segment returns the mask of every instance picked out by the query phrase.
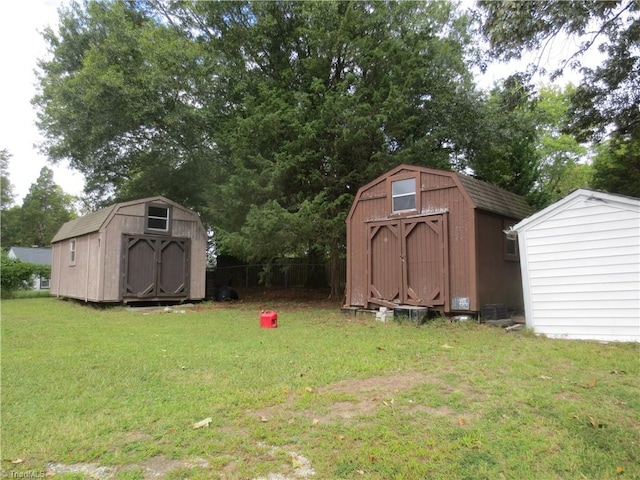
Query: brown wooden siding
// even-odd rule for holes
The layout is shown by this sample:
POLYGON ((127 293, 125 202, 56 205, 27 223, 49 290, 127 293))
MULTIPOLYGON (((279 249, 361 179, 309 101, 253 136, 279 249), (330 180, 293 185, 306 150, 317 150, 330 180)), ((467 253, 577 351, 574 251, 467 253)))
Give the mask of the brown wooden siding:
MULTIPOLYGON (((425 187, 423 194, 423 210, 434 209, 442 209, 448 211, 448 237, 449 261, 448 265, 449 277, 449 298, 457 297, 468 298, 473 297, 472 293, 471 270, 471 255, 472 251, 469 244, 473 234, 473 209, 461 193, 452 178, 444 179, 439 175, 431 175, 423 174, 425 187)), ((448 303, 446 311, 450 310, 448 303)))
POLYGON ((368 279, 368 296, 380 301, 387 302, 401 301, 401 294, 402 274, 400 262, 401 252, 401 235, 399 222, 384 222, 369 225, 368 251, 367 266, 369 272, 368 279))
POLYGON ((442 214, 416 218, 402 220, 402 232, 404 249, 402 258, 404 295, 401 303, 415 305, 427 305, 442 308, 447 304, 449 286, 448 281, 447 214, 442 214))
MULTIPOLYGON (((359 190, 347 218, 347 264, 346 305, 365 307, 397 303, 425 304, 446 312, 451 312, 453 299, 471 311, 479 311, 483 303, 510 303, 521 294, 518 263, 504 261, 502 255, 493 248, 495 243, 504 236, 502 222, 499 229, 492 222, 493 217, 501 221, 505 217, 495 214, 482 215, 456 173, 420 167, 401 166, 376 179, 359 190), (392 213, 391 181, 412 177, 418 180, 415 211, 392 213)), ((475 184, 476 180, 466 182, 491 196, 496 188, 475 184)))
POLYGON ((478 232, 477 236, 478 260, 478 297, 480 306, 490 304, 504 303, 514 308, 523 309, 523 300, 521 282, 520 262, 505 255, 505 246, 506 236, 503 231, 508 226, 518 222, 514 219, 510 219, 486 212, 479 211, 478 216, 478 232))
POLYGON ((364 192, 356 210, 350 221, 349 233, 350 241, 349 249, 350 253, 349 259, 351 275, 347 276, 347 288, 352 305, 366 306, 368 295, 367 289, 368 277, 367 257, 368 253, 368 232, 365 226, 367 222, 374 220, 378 217, 383 217, 377 212, 383 212, 387 201, 386 187, 383 181, 381 185, 374 185, 371 189, 364 192))
MULTIPOLYGON (((381 222, 409 217, 439 215, 446 214, 448 232, 444 232, 447 248, 446 257, 433 251, 440 247, 432 244, 426 230, 422 234, 408 240, 412 255, 418 255, 414 261, 418 263, 428 257, 432 259, 446 258, 443 272, 439 276, 446 279, 447 284, 436 301, 440 308, 449 311, 450 297, 454 296, 471 297, 470 283, 469 251, 468 247, 469 237, 473 230, 469 225, 473 212, 471 206, 461 194, 454 178, 449 175, 434 174, 423 172, 416 174, 418 180, 417 211, 410 215, 392 215, 391 210, 391 199, 388 185, 392 180, 405 177, 412 172, 408 170, 402 170, 393 175, 383 178, 362 191, 357 203, 350 213, 347 226, 349 243, 348 248, 347 301, 354 306, 367 306, 369 293, 367 271, 371 268, 368 264, 370 254, 382 256, 381 246, 375 246, 380 250, 371 252, 366 229, 362 225, 377 221, 381 222)), ((434 278, 428 279, 417 269, 408 271, 407 281, 417 286, 416 276, 421 277, 422 287, 408 286, 419 289, 418 298, 427 297, 431 292, 426 292, 426 285, 435 282, 434 278)), ((387 257, 384 268, 395 275, 400 259, 399 254, 394 254, 387 257)), ((394 289, 386 283, 383 288, 388 292, 394 289)), ((379 282, 376 271, 372 276, 379 282)), ((387 282, 395 282, 394 278, 387 282)))

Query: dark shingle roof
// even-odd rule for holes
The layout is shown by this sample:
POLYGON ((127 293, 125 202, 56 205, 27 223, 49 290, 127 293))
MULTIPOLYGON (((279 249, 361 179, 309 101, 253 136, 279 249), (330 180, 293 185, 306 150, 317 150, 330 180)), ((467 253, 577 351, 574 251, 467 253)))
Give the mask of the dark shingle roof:
POLYGON ((13 252, 16 258, 21 261, 41 265, 51 265, 52 255, 52 249, 49 247, 19 247, 15 246, 10 248, 10 253, 13 252))
POLYGON ((522 219, 528 216, 533 212, 523 197, 507 191, 486 182, 458 173, 457 175, 465 189, 473 201, 476 208, 487 211, 500 214, 515 219, 522 219))
POLYGON ((105 221, 117 205, 113 205, 102 210, 97 211, 75 219, 65 223, 55 235, 51 242, 54 243, 62 240, 79 236, 94 232, 99 230, 105 221))

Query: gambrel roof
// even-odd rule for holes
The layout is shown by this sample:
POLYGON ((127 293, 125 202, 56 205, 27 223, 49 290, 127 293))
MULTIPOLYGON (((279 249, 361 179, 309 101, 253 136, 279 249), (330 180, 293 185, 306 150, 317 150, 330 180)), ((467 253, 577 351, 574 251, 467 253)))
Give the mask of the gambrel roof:
POLYGON ((500 214, 515 219, 521 219, 526 217, 533 212, 523 197, 507 191, 489 183, 475 179, 466 175, 458 173, 457 176, 474 203, 476 208, 487 211, 500 214))
POLYGON ((66 222, 55 235, 51 242, 54 243, 66 239, 80 236, 97 231, 99 230, 106 220, 116 207, 117 204, 66 222))
POLYGON ((430 167, 402 164, 391 170, 385 174, 378 177, 359 189, 349 215, 352 213, 362 193, 373 187, 386 179, 405 172, 419 172, 446 177, 463 192, 473 208, 501 215, 509 218, 520 220, 530 215, 533 211, 523 197, 491 184, 461 173, 430 167))
POLYGON ((124 206, 146 202, 150 202, 159 201, 176 207, 180 207, 178 204, 162 196, 155 196, 126 202, 116 203, 106 208, 77 218, 65 223, 56 234, 50 243, 55 243, 63 240, 80 236, 99 231, 108 221, 117 210, 124 206))

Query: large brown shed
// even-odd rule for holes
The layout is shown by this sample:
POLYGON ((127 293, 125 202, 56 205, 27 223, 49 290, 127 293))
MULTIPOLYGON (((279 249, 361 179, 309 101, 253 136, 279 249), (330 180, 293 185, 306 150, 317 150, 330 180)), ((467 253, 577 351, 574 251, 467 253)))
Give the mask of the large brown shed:
POLYGON ((347 218, 347 256, 346 307, 376 308, 380 306, 395 308, 401 305, 428 307, 441 312, 479 312, 482 306, 502 304, 520 310, 523 304, 519 259, 516 241, 507 237, 504 231, 532 212, 522 197, 462 174, 431 168, 407 165, 400 165, 359 189, 347 218))
POLYGON ((198 214, 162 196, 157 196, 117 204, 65 223, 52 240, 51 294, 93 302, 184 301, 204 299, 205 293, 207 235, 198 214))

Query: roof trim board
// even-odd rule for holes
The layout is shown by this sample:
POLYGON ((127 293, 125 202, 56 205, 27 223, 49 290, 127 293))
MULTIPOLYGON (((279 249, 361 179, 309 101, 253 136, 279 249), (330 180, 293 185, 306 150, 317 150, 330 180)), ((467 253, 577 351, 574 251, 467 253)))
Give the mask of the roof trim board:
POLYGON ((640 199, 626 196, 608 193, 587 189, 577 189, 562 199, 524 219, 511 228, 515 231, 524 231, 536 225, 542 221, 562 211, 568 206, 583 199, 593 199, 596 201, 603 201, 617 206, 621 208, 632 210, 640 213, 640 199))

